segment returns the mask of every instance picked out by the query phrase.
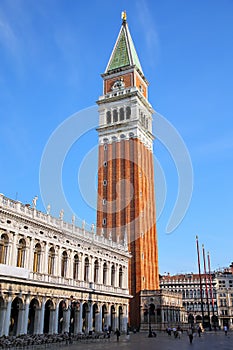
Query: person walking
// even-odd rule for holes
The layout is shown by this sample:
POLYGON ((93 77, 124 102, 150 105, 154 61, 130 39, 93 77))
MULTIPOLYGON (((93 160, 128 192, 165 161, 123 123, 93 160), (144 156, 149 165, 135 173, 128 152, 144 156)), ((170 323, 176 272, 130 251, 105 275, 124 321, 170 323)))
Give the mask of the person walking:
POLYGON ((225 335, 227 335, 228 329, 226 325, 225 325, 223 329, 224 329, 225 335))
POLYGON ((200 326, 198 328, 198 334, 200 338, 201 336, 201 334, 202 330, 200 326))
POLYGON ((190 344, 192 344, 193 338, 193 332, 191 328, 189 328, 187 332, 188 334, 190 344))
POLYGON ((115 332, 115 333, 117 337, 117 343, 119 341, 120 333, 119 329, 117 328, 115 332))

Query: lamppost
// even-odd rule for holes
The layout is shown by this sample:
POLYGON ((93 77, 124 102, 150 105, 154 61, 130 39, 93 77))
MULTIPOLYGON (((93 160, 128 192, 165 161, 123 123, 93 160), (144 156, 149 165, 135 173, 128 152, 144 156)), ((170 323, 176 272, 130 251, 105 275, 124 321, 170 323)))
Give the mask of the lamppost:
POLYGON ((150 318, 151 314, 151 307, 149 303, 148 308, 148 326, 149 332, 148 337, 152 337, 151 320, 151 316, 150 318))

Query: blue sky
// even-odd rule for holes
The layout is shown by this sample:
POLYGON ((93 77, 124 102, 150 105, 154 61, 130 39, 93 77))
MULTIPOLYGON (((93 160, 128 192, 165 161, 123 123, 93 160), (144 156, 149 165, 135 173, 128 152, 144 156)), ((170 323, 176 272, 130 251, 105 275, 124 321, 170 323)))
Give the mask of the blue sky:
MULTIPOLYGON (((145 74, 150 83, 149 99, 155 110, 165 117, 181 135, 191 155, 194 178, 193 194, 189 208, 183 220, 174 232, 167 234, 166 227, 177 196, 178 177, 174 162, 164 146, 157 140, 154 145, 154 152, 165 174, 167 190, 165 205, 157 223, 159 247, 160 273, 168 272, 172 273, 197 271, 195 234, 210 252, 213 269, 229 265, 233 259, 231 220, 232 216, 233 140, 232 96, 233 86, 233 2, 229 0, 189 0, 167 0, 161 1, 147 0, 125 1, 102 0, 98 1, 52 0, 0 0, 0 112, 1 128, 0 136, 1 158, 0 191, 9 197, 29 204, 38 193, 38 209, 45 211, 40 194, 39 176, 41 159, 45 147, 51 135, 60 124, 76 112, 93 105, 102 93, 102 80, 100 76, 104 71, 120 28, 122 9, 127 11, 129 27, 145 74)), ((62 185, 68 202, 78 216, 90 223, 95 222, 95 212, 82 197, 78 179, 80 165, 90 150, 97 146, 97 134, 93 129, 72 145, 66 157, 62 171, 62 185)), ((51 201, 52 215, 59 216, 58 204, 51 201)), ((92 161, 89 173, 96 176, 92 161)), ((71 220, 65 211, 66 220, 71 220)))

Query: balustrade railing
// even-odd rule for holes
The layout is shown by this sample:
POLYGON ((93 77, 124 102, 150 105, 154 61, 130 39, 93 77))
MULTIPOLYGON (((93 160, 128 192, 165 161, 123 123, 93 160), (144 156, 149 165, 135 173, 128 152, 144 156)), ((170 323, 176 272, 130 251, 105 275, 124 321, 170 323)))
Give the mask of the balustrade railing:
POLYGON ((86 238, 94 242, 103 244, 110 247, 115 248, 119 250, 125 251, 127 250, 127 246, 118 242, 115 242, 104 237, 96 234, 96 229, 94 224, 90 225, 78 219, 76 224, 72 223, 68 223, 60 219, 54 217, 49 214, 44 213, 34 208, 29 204, 22 204, 21 202, 10 199, 6 197, 2 194, 0 194, 0 207, 9 208, 7 209, 12 210, 16 213, 20 215, 23 213, 27 218, 35 219, 39 222, 46 224, 52 225, 54 227, 59 230, 65 231, 71 235, 78 235, 86 238))
POLYGON ((128 289, 118 287, 114 286, 100 284, 98 283, 83 281, 75 280, 71 278, 68 278, 57 276, 33 272, 31 273, 30 274, 30 279, 32 279, 35 281, 45 282, 50 283, 62 285, 67 285, 79 288, 88 289, 93 292, 96 290, 104 292, 112 293, 117 294, 123 294, 128 295, 129 293, 128 289))

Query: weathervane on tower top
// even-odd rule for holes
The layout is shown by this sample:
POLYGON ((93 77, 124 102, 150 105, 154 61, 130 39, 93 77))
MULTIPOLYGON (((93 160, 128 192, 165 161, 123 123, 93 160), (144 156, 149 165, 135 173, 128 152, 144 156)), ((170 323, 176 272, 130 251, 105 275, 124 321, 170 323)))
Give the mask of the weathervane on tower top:
POLYGON ((127 16, 126 11, 122 11, 121 17, 122 19, 123 24, 125 21, 126 23, 127 16))

